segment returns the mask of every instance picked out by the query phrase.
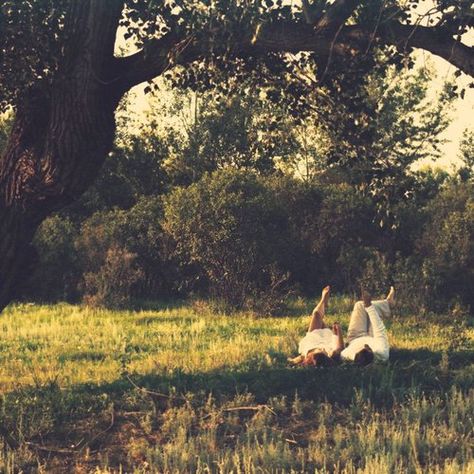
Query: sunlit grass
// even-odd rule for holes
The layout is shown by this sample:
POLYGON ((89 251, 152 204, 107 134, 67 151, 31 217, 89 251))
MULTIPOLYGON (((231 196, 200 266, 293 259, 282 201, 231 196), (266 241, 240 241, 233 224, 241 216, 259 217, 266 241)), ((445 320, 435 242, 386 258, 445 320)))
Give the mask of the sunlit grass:
POLYGON ((247 360, 261 359, 260 363, 266 363, 268 352, 293 353, 299 336, 304 332, 307 317, 268 319, 257 319, 250 315, 236 314, 232 316, 201 314, 189 307, 156 311, 107 311, 67 305, 45 306, 19 305, 10 307, 3 316, 2 327, 2 369, 0 383, 3 390, 8 390, 14 384, 28 384, 34 380, 43 382, 56 375, 60 384, 90 382, 97 383, 113 381, 118 375, 125 353, 129 370, 143 373, 154 373, 158 370, 179 368, 190 373, 237 367, 247 360))
MULTIPOLYGON (((56 462, 64 470, 65 460, 79 472, 128 472, 374 472, 474 472, 472 435, 474 427, 474 360, 472 327, 458 328, 448 315, 395 315, 387 322, 393 354, 389 363, 362 369, 348 365, 333 369, 290 369, 285 357, 295 354, 298 340, 306 330, 312 302, 296 299, 291 306, 291 316, 257 318, 250 314, 217 315, 204 304, 147 304, 147 310, 115 311, 68 305, 12 305, 3 313, 0 325, 0 386, 2 391, 1 422, 20 440, 20 450, 7 450, 0 457, 0 468, 5 472, 49 472, 56 462), (37 445, 52 445, 70 454, 62 455, 35 450, 37 445), (448 351, 457 333, 462 334, 456 351, 448 351)), ((347 298, 333 298, 327 317, 328 323, 339 321, 346 330, 352 301, 347 298)))

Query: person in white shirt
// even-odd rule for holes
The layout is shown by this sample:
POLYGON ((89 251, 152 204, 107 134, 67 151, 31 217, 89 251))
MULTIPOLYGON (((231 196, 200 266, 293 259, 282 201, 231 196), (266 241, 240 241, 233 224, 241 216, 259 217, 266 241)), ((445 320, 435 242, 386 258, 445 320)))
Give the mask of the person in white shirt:
POLYGON ((307 333, 300 342, 298 350, 300 355, 288 360, 294 364, 300 364, 312 366, 332 366, 338 358, 344 346, 341 328, 338 323, 334 323, 331 329, 326 326, 324 319, 326 308, 330 293, 330 286, 326 286, 322 291, 321 299, 312 312, 310 321, 307 333))
POLYGON ((360 365, 367 365, 374 361, 387 361, 389 357, 389 343, 385 326, 381 318, 391 317, 391 309, 395 302, 395 291, 392 286, 386 300, 372 301, 371 296, 368 292, 363 292, 362 297, 363 301, 356 302, 351 316, 348 330, 347 341, 347 346, 340 354, 342 359, 348 361, 353 361, 360 365))

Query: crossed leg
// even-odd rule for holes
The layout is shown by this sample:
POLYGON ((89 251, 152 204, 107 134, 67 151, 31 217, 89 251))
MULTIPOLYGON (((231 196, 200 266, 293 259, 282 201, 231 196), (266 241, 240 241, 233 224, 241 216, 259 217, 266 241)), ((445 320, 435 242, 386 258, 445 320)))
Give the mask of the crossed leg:
MULTIPOLYGON (((362 301, 355 302, 355 304, 351 315, 348 329, 347 342, 349 343, 356 338, 366 336, 374 336, 373 329, 367 312, 362 301)), ((381 318, 383 320, 391 316, 391 308, 394 304, 395 300, 394 288, 392 286, 386 299, 374 301, 371 303, 376 307, 377 311, 381 318)))

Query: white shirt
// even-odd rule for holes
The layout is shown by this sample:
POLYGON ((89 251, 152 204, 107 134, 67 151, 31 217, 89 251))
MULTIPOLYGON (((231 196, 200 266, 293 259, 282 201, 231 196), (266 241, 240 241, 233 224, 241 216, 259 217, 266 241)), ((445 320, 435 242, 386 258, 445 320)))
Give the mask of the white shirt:
POLYGON ((308 352, 314 349, 325 349, 329 356, 332 351, 336 349, 338 340, 337 336, 333 334, 332 330, 328 328, 322 329, 316 329, 306 334, 299 344, 299 353, 305 357, 308 353, 308 352))
POLYGON ((385 327, 374 305, 365 308, 368 313, 373 332, 373 336, 365 336, 359 337, 351 341, 347 347, 340 353, 343 360, 347 360, 354 361, 356 354, 363 349, 366 344, 371 348, 374 354, 374 359, 380 361, 387 361, 389 358, 389 343, 385 327))

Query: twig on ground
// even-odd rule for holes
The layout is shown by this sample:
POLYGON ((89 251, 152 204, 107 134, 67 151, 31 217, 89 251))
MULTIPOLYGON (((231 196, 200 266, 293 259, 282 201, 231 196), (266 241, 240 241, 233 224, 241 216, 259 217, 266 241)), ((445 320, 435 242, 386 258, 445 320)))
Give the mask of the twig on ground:
POLYGON ((232 407, 223 409, 224 412, 237 411, 246 411, 244 410, 258 411, 262 409, 265 409, 269 411, 274 415, 277 416, 277 414, 267 405, 261 404, 256 406, 252 406, 232 407))
POLYGON ((111 430, 114 425, 115 421, 115 411, 113 406, 112 404, 111 416, 111 420, 109 426, 104 430, 100 432, 93 437, 88 441, 85 442, 80 448, 82 451, 85 447, 89 446, 100 437, 106 433, 111 430))
MULTIPOLYGON (((274 410, 271 409, 268 405, 260 404, 261 405, 251 406, 247 406, 233 407, 225 408, 221 409, 222 412, 226 412, 247 411, 259 411, 263 409, 265 409, 272 413, 273 415, 277 416, 277 415, 274 410)), ((216 414, 214 411, 213 413, 209 413, 206 415, 201 418, 205 419, 210 417, 215 414, 216 414)))
POLYGON ((44 451, 51 453, 66 454, 75 454, 79 452, 79 450, 63 448, 58 448, 50 446, 42 446, 32 442, 25 442, 25 445, 29 447, 37 450, 44 451))
POLYGON ((149 390, 136 384, 130 377, 129 375, 126 375, 127 380, 131 383, 132 386, 143 393, 147 394, 147 395, 159 397, 169 399, 177 399, 183 401, 187 401, 186 397, 165 394, 149 390))

